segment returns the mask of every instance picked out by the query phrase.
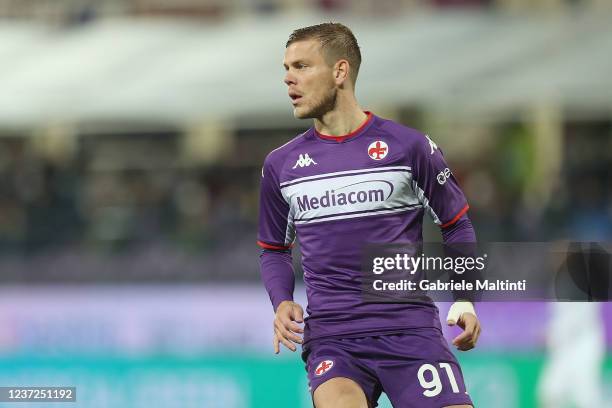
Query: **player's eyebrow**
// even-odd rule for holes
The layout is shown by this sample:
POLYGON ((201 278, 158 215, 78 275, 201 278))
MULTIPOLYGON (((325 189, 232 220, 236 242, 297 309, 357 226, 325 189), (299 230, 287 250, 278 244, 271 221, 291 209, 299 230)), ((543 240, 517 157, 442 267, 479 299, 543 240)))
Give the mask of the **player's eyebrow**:
MULTIPOLYGON (((297 59, 299 60, 292 61, 290 64, 292 66, 296 66, 300 64, 305 64, 305 61, 301 59, 297 59)), ((286 62, 283 62, 283 66, 286 71, 287 69, 288 71, 289 67, 286 62)))

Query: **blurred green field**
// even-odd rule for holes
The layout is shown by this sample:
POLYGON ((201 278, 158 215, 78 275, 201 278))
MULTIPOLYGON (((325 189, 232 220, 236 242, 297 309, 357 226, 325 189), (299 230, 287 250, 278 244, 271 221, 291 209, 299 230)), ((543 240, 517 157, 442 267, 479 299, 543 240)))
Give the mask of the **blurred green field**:
MULTIPOLYGON (((139 408, 204 407, 209 408, 310 407, 304 368, 297 355, 275 356, 232 354, 192 357, 176 357, 164 356, 144 358, 112 357, 72 357, 42 358, 22 357, 4 358, 0 360, 0 383, 6 386, 77 386, 77 403, 72 407, 122 407, 139 408)), ((471 395, 477 407, 516 408, 536 407, 535 387, 544 362, 544 355, 537 353, 484 353, 480 352, 459 356, 471 395)), ((612 355, 605 362, 604 389, 612 390, 612 355)), ((391 406, 383 395, 379 406, 384 408, 391 406)), ((28 408, 44 407, 49 404, 32 404, 28 408)), ((8 406, 20 407, 24 404, 2 404, 8 406)))

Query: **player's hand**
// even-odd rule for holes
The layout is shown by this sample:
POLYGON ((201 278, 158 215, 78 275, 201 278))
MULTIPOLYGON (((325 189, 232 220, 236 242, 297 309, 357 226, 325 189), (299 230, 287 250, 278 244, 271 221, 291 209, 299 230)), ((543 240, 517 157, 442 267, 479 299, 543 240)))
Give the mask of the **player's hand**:
POLYGON ((292 301, 282 301, 276 311, 274 322, 274 335, 273 342, 275 355, 280 352, 280 343, 292 351, 296 351, 295 343, 302 344, 302 338, 295 333, 303 333, 303 329, 297 324, 303 322, 303 310, 300 305, 292 301))
POLYGON ((470 302, 458 301, 452 305, 447 317, 447 322, 449 326, 457 325, 464 330, 453 340, 453 344, 461 351, 466 351, 475 347, 479 337, 481 330, 480 324, 475 312, 473 306, 470 302))

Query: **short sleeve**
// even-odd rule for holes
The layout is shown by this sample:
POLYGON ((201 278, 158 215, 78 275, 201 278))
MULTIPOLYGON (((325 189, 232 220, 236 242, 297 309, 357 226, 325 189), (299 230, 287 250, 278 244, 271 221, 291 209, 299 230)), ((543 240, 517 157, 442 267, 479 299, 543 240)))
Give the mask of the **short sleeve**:
POLYGON ((278 177, 274 170, 270 156, 268 156, 262 169, 260 196, 259 221, 258 232, 258 243, 263 249, 285 250, 290 248, 293 243, 295 236, 295 229, 290 212, 290 208, 283 196, 281 192, 278 177))
POLYGON ((419 134, 416 142, 413 146, 412 157, 412 172, 413 176, 412 187, 419 200, 436 224, 443 228, 447 227, 455 223, 462 215, 466 213, 469 207, 466 199, 442 153, 435 142, 427 135, 419 134))

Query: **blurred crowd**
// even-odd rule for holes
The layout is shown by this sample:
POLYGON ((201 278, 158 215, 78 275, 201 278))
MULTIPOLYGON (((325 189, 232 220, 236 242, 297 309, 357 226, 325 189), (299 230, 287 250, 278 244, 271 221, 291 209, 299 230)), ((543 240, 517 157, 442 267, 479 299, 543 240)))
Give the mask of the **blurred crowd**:
POLYGON ((158 133, 113 135, 77 136, 77 149, 60 159, 39 147, 33 138, 7 135, 0 137, 0 250, 29 253, 67 246, 84 245, 106 251, 124 251, 139 243, 154 241, 171 241, 185 248, 192 247, 201 253, 218 245, 231 245, 233 238, 253 229, 256 221, 256 193, 258 182, 257 169, 223 168, 218 164, 185 166, 176 145, 180 139, 180 134, 168 132, 158 133))
MULTIPOLYGON (((256 233, 260 166, 267 152, 291 138, 302 129, 254 129, 242 128, 227 133, 233 141, 232 149, 204 162, 188 160, 183 147, 186 133, 178 130, 133 132, 120 134, 67 134, 73 141, 50 150, 42 135, 1 134, 0 140, 0 260, 17 257, 27 261, 51 254, 103 254, 106 258, 126 254, 142 258, 140 267, 161 268, 159 274, 193 275, 200 279, 257 277, 256 233)), ((470 213, 481 241, 541 241, 553 239, 610 240, 612 228, 612 121, 565 122, 562 127, 561 172, 553 179, 534 180, 539 158, 530 125, 521 121, 486 126, 479 145, 469 148, 476 153, 466 155, 451 149, 448 159, 471 204, 470 213), (544 188, 551 188, 550 197, 544 201, 529 197, 544 188)), ((399 120, 415 127, 429 126, 408 115, 399 120)), ((95 276, 96 267, 88 266, 88 273, 95 276)), ((463 135, 456 133, 451 137, 461 139, 463 135)), ((130 272, 124 265, 116 268, 130 272)))
POLYGON ((214 0, 69 0, 0 0, 0 17, 37 19, 65 24, 78 24, 85 23, 101 18, 123 16, 155 16, 193 18, 208 20, 220 20, 246 14, 264 15, 292 12, 317 12, 355 16, 392 15, 399 13, 423 10, 460 9, 464 8, 494 10, 524 13, 541 12, 557 12, 570 9, 611 9, 610 3, 606 0, 376 0, 234 0, 228 1, 214 0))
POLYGON ((260 169, 265 154, 281 141, 276 137, 254 138, 249 129, 235 132, 236 150, 206 163, 193 162, 181 147, 187 133, 153 130, 114 134, 66 134, 53 137, 73 139, 69 142, 41 142, 47 135, 0 133, 0 267, 3 271, 0 279, 21 279, 36 269, 39 277, 65 277, 71 280, 116 279, 146 275, 148 279, 163 279, 167 274, 172 279, 232 279, 257 278, 257 249, 255 236, 260 169), (250 159, 240 160, 248 154, 250 159))
MULTIPOLYGON (((50 124, 48 129, 13 129, 0 126, 0 279, 21 279, 32 271, 51 277, 63 275, 85 279, 118 278, 137 275, 173 279, 256 279, 258 275, 256 237, 260 169, 266 154, 311 125, 309 121, 286 125, 289 111, 284 118, 269 117, 270 126, 250 128, 248 124, 226 123, 221 131, 205 126, 201 129, 126 126, 111 121, 94 130, 76 122, 63 126, 50 124)), ((487 120, 473 126, 437 125, 451 119, 422 111, 424 106, 396 107, 392 119, 430 133, 441 146, 471 205, 470 215, 481 241, 543 241, 557 239, 610 240, 612 236, 612 120, 609 112, 582 119, 561 113, 547 134, 530 116, 508 114, 500 121, 487 120)), ((271 13, 294 10, 317 11, 347 15, 391 14, 411 8, 472 7, 531 10, 612 4, 606 0, 385 0, 381 1, 303 0, 168 1, 164 0, 0 0, 0 17, 38 19, 65 24, 80 24, 108 16, 180 16, 221 18, 246 13, 271 13)), ((436 239, 437 231, 432 227, 425 239, 436 239)))

